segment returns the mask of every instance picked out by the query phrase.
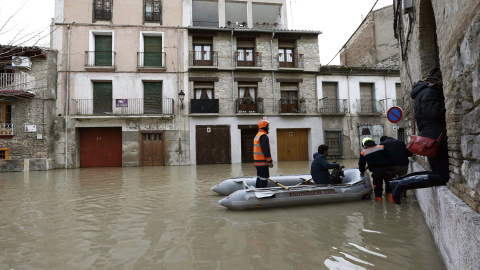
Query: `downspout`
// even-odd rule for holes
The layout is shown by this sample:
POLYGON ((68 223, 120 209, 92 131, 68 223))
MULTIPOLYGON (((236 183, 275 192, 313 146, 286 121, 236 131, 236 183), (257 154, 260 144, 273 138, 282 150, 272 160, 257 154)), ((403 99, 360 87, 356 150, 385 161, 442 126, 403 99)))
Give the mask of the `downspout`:
POLYGON ((68 126, 69 106, 69 96, 70 66, 70 41, 71 33, 70 24, 68 24, 67 27, 68 31, 67 38, 67 66, 66 87, 66 102, 65 123, 65 169, 69 168, 68 167, 68 126))
POLYGON ((231 33, 231 53, 232 57, 231 61, 232 71, 232 101, 234 105, 233 108, 233 113, 234 115, 236 111, 235 94, 235 82, 234 78, 235 62, 235 58, 233 44, 233 35, 234 31, 232 28, 231 33))
POLYGON ((275 30, 273 30, 272 33, 271 42, 270 40, 271 46, 271 59, 272 77, 272 87, 273 105, 273 111, 275 114, 276 110, 275 93, 275 77, 274 64, 273 47, 273 39, 275 34, 275 30))
POLYGON ((181 145, 181 130, 180 132, 181 124, 181 113, 182 105, 180 101, 180 95, 179 95, 181 90, 180 79, 180 29, 178 24, 177 27, 177 35, 178 39, 177 50, 177 81, 178 89, 177 93, 178 101, 178 122, 179 142, 179 156, 178 165, 182 164, 181 163, 181 156, 182 152, 181 145))

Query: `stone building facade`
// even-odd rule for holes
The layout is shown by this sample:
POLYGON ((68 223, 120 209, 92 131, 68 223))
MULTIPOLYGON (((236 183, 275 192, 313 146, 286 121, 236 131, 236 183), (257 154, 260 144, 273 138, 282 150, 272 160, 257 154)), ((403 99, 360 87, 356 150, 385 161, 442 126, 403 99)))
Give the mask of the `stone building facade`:
MULTIPOLYGON (((417 190, 416 194, 448 269, 478 269, 480 254, 480 223, 480 198, 480 47, 480 2, 473 0, 441 0, 437 1, 422 0, 418 1, 395 1, 395 24, 401 61, 401 75, 406 107, 404 111, 408 127, 407 133, 411 134, 413 103, 409 96, 413 84, 428 75, 433 68, 440 67, 443 74, 443 83, 446 108, 446 115, 450 170, 450 180, 446 187, 417 190)), ((415 156, 412 168, 416 170, 429 169, 425 157, 415 156)))
POLYGON ((54 126, 54 113, 57 83, 56 78, 56 52, 48 49, 35 47, 22 47, 0 46, 0 168, 0 172, 11 171, 46 170, 55 168, 53 161, 54 154, 53 150, 55 142, 53 134, 54 126))
POLYGON ((394 32, 392 27, 393 19, 393 6, 388 6, 383 8, 373 11, 367 16, 359 27, 346 43, 340 53, 340 63, 344 66, 359 66, 376 67, 388 69, 399 69, 398 49, 398 45, 394 36, 394 32))

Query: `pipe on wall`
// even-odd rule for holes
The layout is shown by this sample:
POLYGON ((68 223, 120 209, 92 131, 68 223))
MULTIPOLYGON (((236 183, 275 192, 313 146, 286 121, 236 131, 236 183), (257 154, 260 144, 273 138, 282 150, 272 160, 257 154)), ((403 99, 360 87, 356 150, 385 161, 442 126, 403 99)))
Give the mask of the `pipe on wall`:
POLYGON ((67 36, 67 64, 66 85, 66 101, 65 122, 65 167, 67 170, 68 166, 68 127, 69 105, 69 93, 70 71, 70 46, 71 28, 71 24, 68 24, 67 27, 68 31, 67 36))

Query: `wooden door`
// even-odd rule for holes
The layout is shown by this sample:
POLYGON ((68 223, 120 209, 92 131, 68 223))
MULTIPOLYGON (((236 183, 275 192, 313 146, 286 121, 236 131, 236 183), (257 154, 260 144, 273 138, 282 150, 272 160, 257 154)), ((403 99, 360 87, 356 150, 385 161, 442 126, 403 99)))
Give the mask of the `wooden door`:
POLYGON ((196 157, 198 165, 203 164, 227 164, 231 163, 230 144, 230 131, 228 126, 196 126, 196 157))
POLYGON ((253 155, 253 141, 255 136, 258 132, 258 128, 255 128, 251 129, 242 129, 241 132, 241 153, 242 163, 252 163, 254 162, 253 155))
POLYGON ((213 65, 211 45, 195 45, 195 61, 194 65, 197 66, 211 66, 213 65))
POLYGON ((163 133, 142 133, 142 166, 165 166, 165 146, 164 142, 163 133))
POLYGON ((80 129, 80 167, 122 167, 122 138, 121 127, 115 127, 113 128, 84 128, 80 129))
POLYGON ((308 161, 308 129, 277 129, 277 147, 278 161, 308 161))

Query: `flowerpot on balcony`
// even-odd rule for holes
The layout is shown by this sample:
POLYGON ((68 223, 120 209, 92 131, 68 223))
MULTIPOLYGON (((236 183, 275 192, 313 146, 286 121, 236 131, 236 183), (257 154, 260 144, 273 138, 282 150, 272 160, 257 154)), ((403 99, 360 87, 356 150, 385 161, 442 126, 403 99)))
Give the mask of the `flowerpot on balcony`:
POLYGON ((277 21, 276 23, 275 21, 274 26, 277 27, 278 25, 277 21))
POLYGON ((258 52, 256 52, 256 56, 259 56, 260 53, 258 52))
POLYGON ((230 26, 231 25, 231 21, 227 21, 227 25, 230 26))
POLYGON ((240 24, 244 27, 248 26, 247 25, 247 21, 246 23, 245 21, 240 24))

